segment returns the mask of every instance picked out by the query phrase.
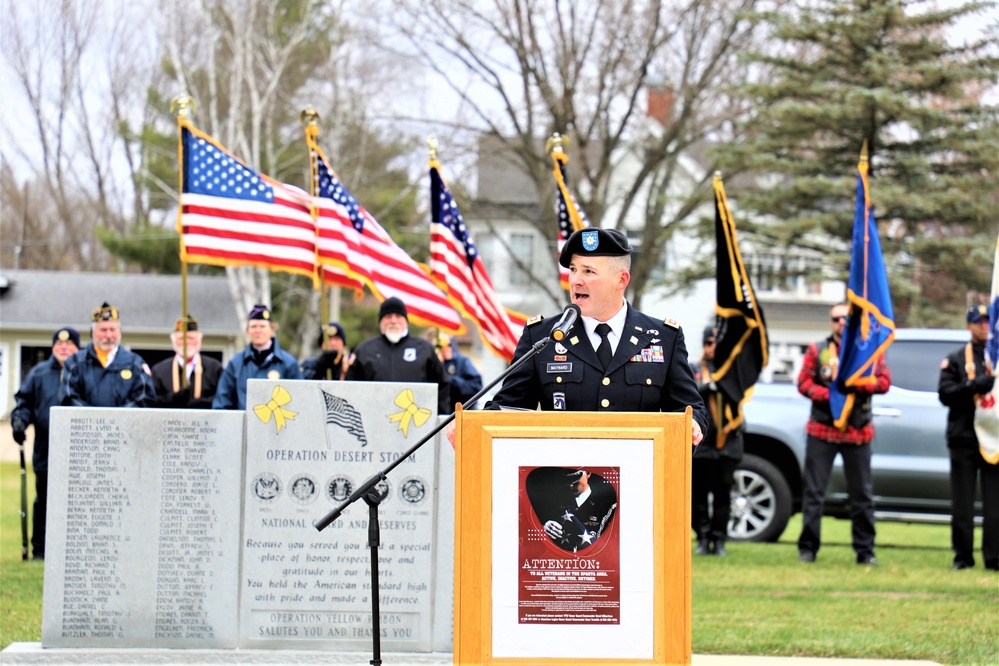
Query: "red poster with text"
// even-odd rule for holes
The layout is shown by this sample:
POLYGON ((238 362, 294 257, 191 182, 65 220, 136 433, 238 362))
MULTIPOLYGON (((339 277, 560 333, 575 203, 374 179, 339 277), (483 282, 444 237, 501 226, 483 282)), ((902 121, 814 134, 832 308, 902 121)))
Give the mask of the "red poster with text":
POLYGON ((519 549, 520 559, 518 619, 520 624, 620 624, 620 554, 618 522, 620 467, 519 467, 519 549))

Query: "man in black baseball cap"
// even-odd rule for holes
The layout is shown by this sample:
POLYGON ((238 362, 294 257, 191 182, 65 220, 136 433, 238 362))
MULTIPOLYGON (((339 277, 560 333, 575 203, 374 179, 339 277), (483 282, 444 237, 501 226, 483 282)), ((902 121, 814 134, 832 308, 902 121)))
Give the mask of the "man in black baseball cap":
POLYGON ((49 427, 51 407, 59 405, 63 396, 63 369, 65 361, 79 350, 80 337, 75 327, 65 326, 52 333, 52 352, 50 358, 32 367, 25 378, 15 396, 16 403, 10 418, 14 441, 22 447, 26 439, 26 430, 29 425, 34 425, 34 435, 32 455, 32 465, 35 477, 36 496, 32 512, 32 535, 31 540, 34 559, 44 559, 45 541, 49 427))
POLYGON ((946 435, 950 460, 951 512, 951 528, 954 570, 963 570, 974 566, 974 505, 977 486, 980 478, 983 503, 982 555, 986 569, 999 571, 999 461, 987 459, 980 445, 974 423, 976 407, 982 400, 991 398, 996 376, 988 370, 985 360, 985 346, 988 340, 991 323, 987 306, 980 303, 971 306, 965 314, 970 340, 945 358, 940 365, 938 395, 941 402, 949 408, 946 435))
MULTIPOLYGON (((692 442, 697 445, 707 427, 707 415, 691 371, 680 324, 673 318, 653 318, 634 309, 625 299, 625 291, 630 282, 631 246, 625 234, 618 229, 591 228, 579 229, 571 235, 560 252, 559 263, 569 271, 570 301, 579 307, 580 317, 560 342, 550 344, 506 379, 503 386, 486 408, 498 409, 506 407, 574 411, 682 412, 690 405, 693 409, 692 442)), ((514 363, 540 340, 549 335, 560 316, 545 318, 539 316, 528 321, 514 355, 514 363)))
POLYGON ((330 321, 320 332, 317 344, 321 351, 320 355, 306 360, 301 364, 301 371, 304 379, 326 380, 342 380, 346 371, 348 356, 346 352, 346 333, 340 322, 330 321))

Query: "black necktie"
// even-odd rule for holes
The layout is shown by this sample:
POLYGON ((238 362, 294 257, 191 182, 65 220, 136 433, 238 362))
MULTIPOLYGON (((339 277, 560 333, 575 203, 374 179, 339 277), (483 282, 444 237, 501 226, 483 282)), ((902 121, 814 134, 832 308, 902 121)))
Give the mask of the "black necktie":
POLYGON ((596 351, 599 360, 605 370, 609 366, 612 356, 611 346, 608 335, 611 331, 610 325, 604 323, 600 323, 594 329, 601 338, 601 342, 596 351))

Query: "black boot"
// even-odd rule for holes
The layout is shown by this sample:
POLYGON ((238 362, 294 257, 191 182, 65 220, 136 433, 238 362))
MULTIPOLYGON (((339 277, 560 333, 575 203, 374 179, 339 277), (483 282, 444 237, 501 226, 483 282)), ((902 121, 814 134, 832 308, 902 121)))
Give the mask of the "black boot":
POLYGON ((725 557, 727 554, 724 541, 716 541, 714 544, 714 555, 721 557, 725 557))
POLYGON ((707 539, 704 539, 699 539, 697 548, 695 551, 695 555, 710 555, 709 543, 707 539))

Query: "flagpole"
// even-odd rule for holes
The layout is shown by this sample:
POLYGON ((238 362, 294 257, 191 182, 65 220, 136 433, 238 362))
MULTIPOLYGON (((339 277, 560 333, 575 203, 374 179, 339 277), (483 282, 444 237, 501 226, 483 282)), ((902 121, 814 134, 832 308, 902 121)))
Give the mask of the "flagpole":
MULTIPOLYGON (((428 150, 428 167, 431 169, 437 168, 440 173, 440 166, 438 160, 439 143, 435 135, 432 134, 427 137, 426 143, 428 150)), ((435 350, 440 359, 442 351, 441 338, 442 330, 440 326, 436 326, 433 330, 433 337, 435 350)), ((446 284, 441 284, 441 288, 448 296, 446 284)), ((433 241, 431 232, 430 242, 432 246, 433 241)), ((431 246, 431 256, 433 249, 431 246)), ((435 204, 431 202, 432 207, 435 204)), ((442 363, 444 358, 441 358, 442 363)))
POLYGON ((180 385, 186 389, 189 385, 186 369, 187 359, 188 275, 188 268, 184 248, 184 238, 182 225, 184 174, 183 163, 183 137, 182 128, 188 116, 195 108, 194 99, 185 94, 172 99, 171 112, 176 111, 178 122, 178 170, 179 176, 177 225, 178 229, 181 265, 181 319, 184 323, 182 334, 182 354, 184 366, 180 373, 180 385))
POLYGON ((321 351, 325 349, 329 338, 326 325, 330 320, 329 311, 328 292, 325 281, 325 274, 319 261, 318 248, 319 229, 318 224, 318 211, 315 204, 318 193, 317 170, 314 155, 314 149, 317 144, 317 138, 320 130, 319 125, 320 115, 310 103, 300 114, 300 118, 305 130, 307 143, 310 153, 309 164, 310 164, 309 187, 312 203, 310 210, 316 226, 315 271, 319 277, 314 276, 314 284, 318 280, 320 292, 320 327, 323 332, 322 337, 321 351))

